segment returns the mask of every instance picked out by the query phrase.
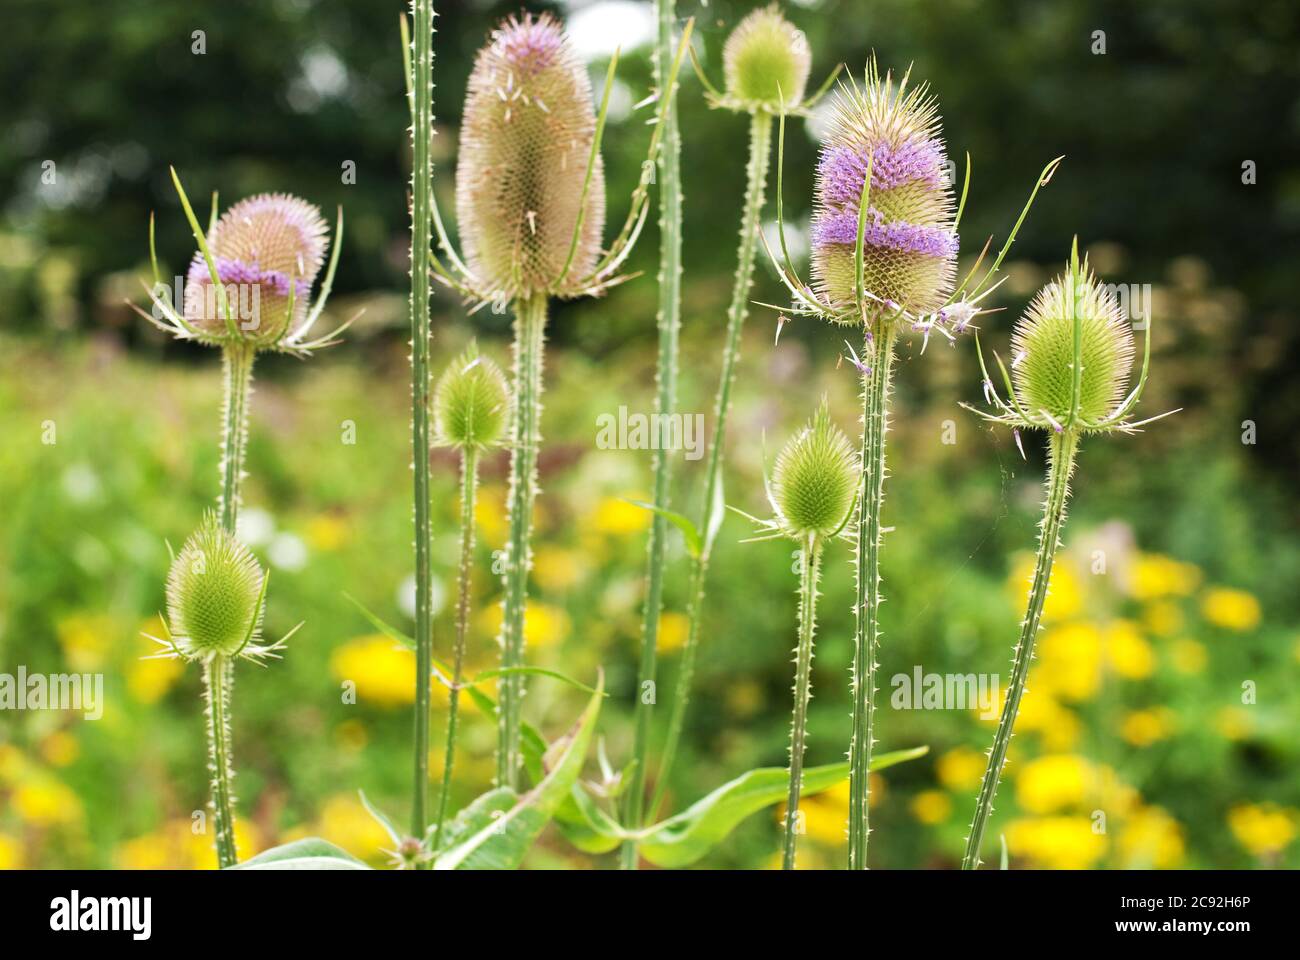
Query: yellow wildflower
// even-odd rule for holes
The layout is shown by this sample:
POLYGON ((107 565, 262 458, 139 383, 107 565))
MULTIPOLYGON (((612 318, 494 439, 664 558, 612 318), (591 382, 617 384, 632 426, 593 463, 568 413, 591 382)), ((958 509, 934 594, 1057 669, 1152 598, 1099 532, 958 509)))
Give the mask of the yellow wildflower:
MULTIPOLYGON (((531 600, 525 611, 524 635, 525 645, 529 648, 544 648, 557 645, 565 640, 571 632, 572 622, 567 612, 559 607, 531 600)), ((482 632, 494 636, 499 633, 502 621, 502 611, 500 605, 494 603, 484 608, 478 616, 478 625, 482 632)))
POLYGON ((590 519, 592 527, 598 532, 614 536, 634 534, 648 529, 652 519, 652 512, 627 501, 644 497, 632 496, 628 498, 605 496, 599 501, 590 519))
POLYGON ((953 806, 951 800, 947 794, 938 790, 926 790, 920 792, 913 797, 909 805, 909 809, 916 820, 923 824, 930 825, 935 825, 946 821, 951 814, 953 806))
POLYGON ((383 633, 356 637, 333 651, 330 658, 331 671, 337 680, 354 684, 356 703, 369 706, 394 707, 413 703, 416 671, 414 652, 401 647, 383 633))
MULTIPOLYGON (((1083 606, 1083 585, 1071 563, 1058 562, 1053 569, 1043 613, 1043 622, 1057 622, 1078 615, 1083 606)), ((1015 608, 1019 611, 1023 610, 1036 562, 1033 553, 1021 553, 1016 556, 1008 582, 1009 594, 1015 608)))
POLYGON ((80 751, 80 745, 74 736, 66 731, 58 730, 47 736, 40 744, 40 750, 43 757, 53 767, 65 767, 76 761, 80 751))
POLYGON ((81 802, 72 790, 60 782, 48 777, 39 775, 17 786, 11 797, 12 807, 21 819, 38 827, 65 825, 79 821, 83 812, 81 802))
POLYGON ((15 838, 5 834, 0 834, 0 870, 17 870, 23 866, 23 852, 20 842, 15 838))
POLYGON ((1283 809, 1272 803, 1259 804, 1241 804, 1230 809, 1227 818, 1229 827, 1239 843, 1256 856, 1264 856, 1278 853, 1289 845, 1296 836, 1297 810, 1283 809))
POLYGON ((540 587, 547 592, 560 593, 571 589, 581 583, 589 570, 581 552, 553 545, 541 545, 534 552, 533 576, 540 587))
POLYGON ((508 522, 504 506, 505 491, 500 485, 485 485, 481 487, 475 503, 475 518, 479 534, 483 542, 494 548, 504 546, 508 535, 508 522))
POLYGON ((347 521, 337 514, 329 513, 322 513, 308 520, 304 533, 306 541, 311 548, 323 552, 331 552, 339 549, 347 543, 349 532, 347 521))
POLYGON ((1230 588, 1215 587, 1207 590, 1202 600, 1202 613, 1209 622, 1217 626, 1234 631, 1243 632, 1252 630, 1260 624, 1261 614, 1259 602, 1254 596, 1244 591, 1230 588))
POLYGON ((1121 732, 1124 739, 1134 746, 1143 747, 1167 738, 1171 734, 1173 727, 1173 712, 1164 706, 1150 709, 1130 711, 1122 721, 1121 732))
POLYGON ((1132 621, 1120 620, 1110 625, 1106 634, 1108 663, 1114 672, 1127 679, 1142 679, 1150 676, 1155 670, 1155 655, 1150 645, 1141 635, 1132 621))
POLYGON ((1083 802, 1089 785, 1095 778, 1095 771, 1083 757, 1070 754, 1053 754, 1030 760, 1019 772, 1016 779, 1016 796, 1019 806, 1030 813, 1043 814, 1080 806, 1083 802))
POLYGON ((1194 640, 1182 638, 1173 642, 1170 648, 1170 658, 1174 669, 1183 674, 1193 674, 1202 672, 1206 667, 1208 660, 1208 654, 1204 645, 1194 640))
POLYGON ((1229 740, 1241 740, 1249 736, 1253 728, 1253 719, 1243 706, 1226 706, 1217 711, 1215 718, 1215 725, 1221 736, 1229 740))
POLYGON ((74 614, 59 621, 56 630, 68 667, 77 672, 94 672, 102 665, 109 647, 113 627, 111 619, 101 615, 74 614))
POLYGON ((972 790, 980 785, 987 765, 987 757, 982 753, 963 745, 943 753, 936 761, 936 772, 939 782, 948 789, 960 792, 972 790))
MULTIPOLYGON (((156 659, 134 658, 126 665, 126 683, 129 696, 137 702, 146 705, 157 703, 172 687, 184 672, 185 662, 178 658, 156 659)), ((157 637, 166 637, 160 618, 154 616, 141 625, 140 632, 157 637)), ((153 652, 159 649, 150 641, 146 641, 153 652)))
POLYGON ((392 842, 383 828, 365 809, 357 797, 351 794, 340 794, 326 800, 318 818, 318 829, 319 835, 363 859, 373 859, 380 855, 379 850, 392 847, 392 842))
POLYGON ((674 652, 682 648, 685 644, 689 628, 689 618, 680 612, 672 611, 664 611, 660 616, 656 647, 660 654, 674 652))
MULTIPOLYGON (((1095 694, 1100 685, 1104 636, 1095 623, 1073 622, 1046 629, 1039 639, 1037 650, 1038 662, 1033 672, 1033 680, 1059 695, 1062 699, 1073 702, 1087 700, 1095 694)), ((1035 686, 1030 683, 1031 692, 1035 686)))
POLYGON ((1182 865, 1185 852, 1184 834, 1181 825, 1164 810, 1156 806, 1144 806, 1125 819, 1118 836, 1117 846, 1122 868, 1127 869, 1175 869, 1182 865))
POLYGON ((1156 554, 1140 554, 1133 567, 1131 582, 1131 594, 1139 600, 1148 600, 1168 596, 1186 596, 1193 592, 1200 583, 1201 573, 1194 565, 1175 560, 1167 556, 1156 554))
POLYGON ((1043 867, 1050 869, 1085 869, 1095 864, 1106 851, 1106 835, 1095 832, 1092 820, 1082 816, 1057 816, 1015 820, 1006 829, 1008 847, 1013 856, 1026 858, 1043 867))
POLYGON ((1177 603, 1167 600, 1158 600, 1147 605, 1143 614, 1144 627, 1152 633, 1161 636, 1169 636, 1178 632, 1183 627, 1184 619, 1181 609, 1177 603))

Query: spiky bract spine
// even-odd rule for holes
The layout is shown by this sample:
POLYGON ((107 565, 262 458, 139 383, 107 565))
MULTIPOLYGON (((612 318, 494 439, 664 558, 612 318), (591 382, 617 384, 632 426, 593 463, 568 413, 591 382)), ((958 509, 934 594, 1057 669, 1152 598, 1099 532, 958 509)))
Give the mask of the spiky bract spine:
POLYGON ((469 268, 490 298, 505 300, 543 294, 566 296, 581 293, 597 262, 604 220, 604 165, 597 154, 584 204, 584 176, 597 127, 588 75, 560 24, 549 15, 525 15, 504 20, 478 54, 471 74, 461 129, 456 184, 457 210, 469 268), (565 268, 579 214, 584 218, 572 264, 565 268))
POLYGON ((865 292, 913 315, 929 314, 944 305, 954 285, 958 241, 953 229, 954 199, 936 100, 928 94, 926 84, 908 88, 906 76, 897 85, 888 73, 882 79, 873 60, 868 66, 863 86, 842 83, 835 95, 829 133, 818 164, 812 240, 813 285, 822 300, 831 307, 830 319, 862 322, 853 306, 856 296, 856 250, 860 202, 868 168, 872 171, 864 236, 863 276, 865 292))

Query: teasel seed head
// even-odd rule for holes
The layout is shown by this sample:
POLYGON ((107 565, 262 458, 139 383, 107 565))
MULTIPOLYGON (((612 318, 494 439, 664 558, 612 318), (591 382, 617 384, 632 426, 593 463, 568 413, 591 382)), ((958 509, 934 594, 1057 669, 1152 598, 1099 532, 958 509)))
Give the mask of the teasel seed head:
POLYGON ((853 504, 859 475, 858 461, 851 443, 842 431, 832 423, 825 398, 809 423, 789 441, 778 457, 773 475, 771 495, 781 529, 791 537, 802 539, 811 534, 819 538, 829 537, 842 527, 853 504))
POLYGON ((480 354, 475 343, 471 343, 464 352, 449 365, 438 381, 434 394, 434 417, 438 444, 466 450, 481 451, 501 442, 508 428, 511 412, 511 397, 506 377, 498 365, 489 358, 480 354))
POLYGON ((924 84, 908 89, 906 76, 897 85, 889 73, 882 78, 873 60, 867 67, 864 85, 842 84, 835 94, 829 135, 822 148, 816 176, 815 212, 812 227, 812 271, 816 292, 835 309, 833 318, 857 322, 855 257, 861 196, 869 163, 871 176, 864 236, 864 289, 877 303, 892 304, 914 315, 933 313, 944 304, 954 284, 958 238, 953 229, 954 202, 937 103, 924 84))
POLYGON ((1127 318, 1113 293, 1098 283, 1085 258, 1080 269, 1068 269, 1043 287, 1014 326, 1011 343, 1013 354, 1011 373, 1019 403, 1031 416, 1045 413, 1059 425, 1070 422, 1074 379, 1074 326, 1076 314, 1081 322, 1081 373, 1079 385, 1078 420, 1086 424, 1105 420, 1124 400, 1134 355, 1134 338, 1127 318))
POLYGON ((169 628, 178 652, 192 660, 217 655, 233 656, 259 639, 263 610, 263 573, 258 563, 246 547, 222 527, 214 513, 208 513, 172 562, 166 586, 169 628))
MULTIPOLYGON (((259 347, 271 347, 295 333, 306 321, 311 304, 312 286, 324 262, 329 243, 327 223, 316 206, 289 194, 260 194, 233 204, 208 232, 206 240, 231 309, 231 315, 241 336, 259 347)), ((223 337, 228 331, 227 322, 212 284, 211 271, 202 253, 196 252, 188 270, 183 314, 186 320, 203 332, 223 337)))
POLYGON ((776 113, 784 106, 789 111, 802 101, 811 66, 810 49, 805 35, 785 18, 774 3, 767 7, 754 10, 739 23, 727 40, 723 54, 726 98, 750 111, 765 110, 776 113))
POLYGON ((486 292, 503 300, 540 293, 561 296, 577 294, 596 265, 604 222, 604 176, 601 158, 596 157, 574 260, 566 272, 565 267, 583 199, 583 186, 596 126, 591 86, 586 72, 558 21, 549 15, 525 15, 504 20, 478 54, 470 77, 461 127, 456 187, 457 210, 468 266, 486 292))

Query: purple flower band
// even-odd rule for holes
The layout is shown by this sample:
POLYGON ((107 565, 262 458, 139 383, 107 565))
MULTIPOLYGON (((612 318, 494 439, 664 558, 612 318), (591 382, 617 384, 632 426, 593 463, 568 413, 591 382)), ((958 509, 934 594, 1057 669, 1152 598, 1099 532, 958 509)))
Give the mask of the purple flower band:
POLYGON ((558 24, 548 16, 544 15, 535 19, 528 15, 522 20, 513 20, 498 32, 496 39, 496 47, 505 61, 513 68, 528 76, 534 75, 550 66, 556 59, 564 45, 564 35, 558 24))
MULTIPOLYGON (((215 261, 219 280, 223 284, 257 284, 267 287, 273 292, 282 296, 288 296, 291 282, 289 276, 281 271, 263 270, 256 264, 249 264, 239 260, 217 257, 215 261)), ((190 283, 210 283, 211 277, 207 264, 201 254, 196 254, 190 265, 187 278, 190 283)), ((298 280, 294 285, 297 295, 301 295, 310 285, 298 280)))
MULTIPOLYGON (((953 233, 940 227, 916 225, 901 221, 884 223, 882 213, 870 207, 864 233, 864 243, 870 246, 913 253, 936 258, 955 256, 958 249, 958 237, 953 233)), ((815 248, 835 244, 856 245, 858 226, 858 212, 844 211, 837 213, 819 215, 813 223, 812 241, 815 248)))
MULTIPOLYGON (((886 142, 876 146, 871 164, 873 190, 887 190, 913 182, 923 182, 937 189, 942 185, 944 158, 942 146, 935 139, 908 139, 895 148, 886 142)), ((859 202, 869 159, 866 149, 837 144, 823 151, 818 164, 818 186, 823 202, 834 205, 859 202)))

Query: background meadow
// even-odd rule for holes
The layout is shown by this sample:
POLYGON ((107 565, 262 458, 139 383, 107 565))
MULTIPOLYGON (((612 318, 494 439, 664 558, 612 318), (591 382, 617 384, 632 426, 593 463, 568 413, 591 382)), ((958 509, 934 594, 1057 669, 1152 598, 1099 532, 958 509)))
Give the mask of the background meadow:
MULTIPOLYGON (((217 495, 219 368, 215 352, 165 341, 122 303, 143 298, 149 210, 156 210, 163 273, 181 270, 193 248, 166 171, 174 163, 194 197, 289 189, 348 217, 332 315, 367 309, 344 343, 308 361, 263 357, 255 386, 243 536, 275 573, 266 626, 273 637, 306 619, 282 664, 238 671, 234 735, 242 854, 314 833, 378 864, 388 839, 357 801, 357 787, 393 813, 406 805, 415 658, 372 629, 345 593, 402 627, 412 614, 405 136, 397 12, 363 0, 171 3, 8 0, 0 51, 0 576, 0 672, 103 672, 108 704, 98 722, 61 712, 0 713, 0 867, 214 867, 210 838, 190 830, 207 797, 197 669, 149 660, 169 557, 217 495)), ((1086 440, 1046 623, 990 834, 1005 834, 1013 868, 1300 866, 1300 512, 1295 509, 1300 398, 1294 252, 1300 245, 1299 10, 1282 0, 1231 10, 1206 0, 1149 4, 811 0, 787 5, 814 49, 814 78, 869 54, 932 82, 952 155, 975 160, 962 246, 971 255, 991 232, 1002 237, 1046 159, 1068 157, 1023 228, 981 337, 1001 351, 1012 319, 1064 259, 1075 232, 1105 281, 1150 287, 1154 368, 1141 411, 1185 410, 1139 436, 1086 440)), ((629 756, 648 514, 626 502, 649 495, 650 452, 597 448, 598 416, 653 410, 657 241, 652 221, 631 264, 648 275, 599 299, 557 306, 550 328, 535 569, 527 630, 530 661, 588 679, 603 665, 610 691, 600 728, 615 764, 629 756)), ((1026 454, 957 405, 981 396, 973 343, 904 344, 889 457, 883 573, 888 585, 880 674, 1008 672, 1041 502, 1042 449, 1027 436, 1026 454)), ((789 545, 739 543, 751 526, 729 517, 715 549, 695 699, 668 797, 677 809, 748 768, 786 763, 796 581, 789 545)), ((708 413, 715 385, 743 185, 745 118, 709 111, 690 75, 680 91, 686 202, 681 411, 708 413)), ((873 791, 873 867, 956 867, 993 727, 975 711, 897 710, 882 700, 876 722, 882 750, 929 744, 929 756, 882 773, 873 791)), ((802 319, 776 335, 776 313, 756 306, 747 327, 727 455, 727 502, 763 514, 763 463, 827 394, 837 423, 856 436, 855 379, 837 330, 802 319)), ((650 5, 630 0, 559 4, 598 85, 615 43, 624 50, 604 150, 615 222, 645 153, 650 5)), ((853 580, 846 546, 827 554, 809 726, 809 764, 841 760, 848 743, 853 580)), ((458 115, 472 56, 494 22, 518 4, 443 3, 436 37, 436 190, 450 212, 458 115)), ((505 454, 485 460, 470 669, 494 666, 499 607, 491 553, 504 543, 505 454)), ((456 460, 434 453, 438 656, 450 650, 456 551, 456 460)), ((498 361, 508 361, 509 316, 466 313, 441 289, 435 295, 433 362, 439 371, 473 334, 498 361)), ((800 866, 842 866, 847 787, 807 798, 800 866)), ((784 202, 796 249, 808 219, 817 119, 788 127, 784 202)), ((762 868, 778 863, 778 813, 750 818, 701 865, 762 868)), ((492 780, 495 728, 467 706, 455 800, 476 797, 492 780)), ((722 37, 753 4, 681 0, 678 13, 695 16, 704 67, 717 78, 722 37)), ((665 692, 685 633, 685 549, 673 541, 661 642, 665 692)), ((583 695, 534 678, 525 715, 549 734, 569 726, 583 695)), ((531 866, 609 866, 548 834, 527 860, 531 866)), ((677 459, 675 505, 695 513, 704 463, 677 459)), ((753 298, 779 303, 781 286, 761 262, 753 298)), ((434 767, 440 768, 445 695, 435 684, 434 767)))

